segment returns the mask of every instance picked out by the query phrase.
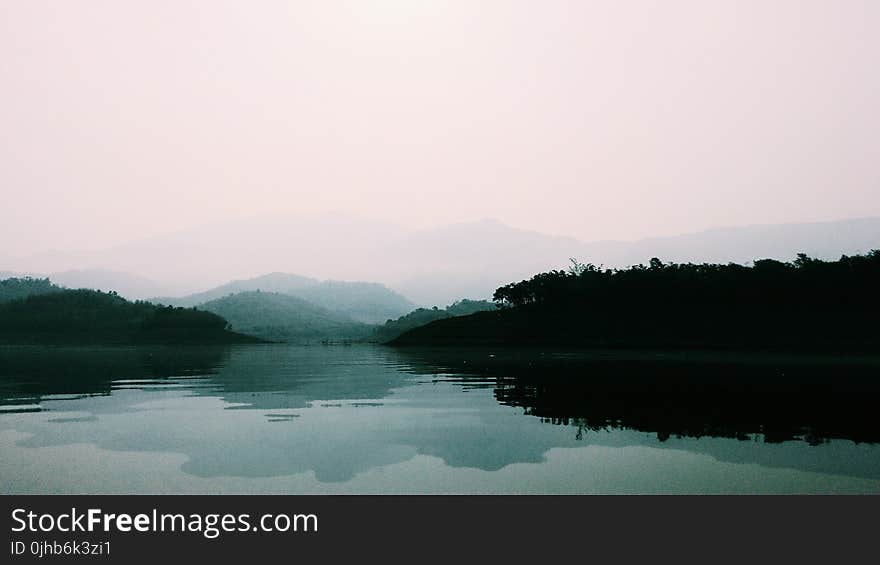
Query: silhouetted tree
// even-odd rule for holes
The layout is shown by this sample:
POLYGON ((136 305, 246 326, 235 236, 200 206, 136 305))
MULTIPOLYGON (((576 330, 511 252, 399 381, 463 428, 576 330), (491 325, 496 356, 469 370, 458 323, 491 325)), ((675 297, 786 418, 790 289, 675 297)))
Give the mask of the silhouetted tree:
POLYGON ((721 264, 664 263, 658 258, 624 269, 609 269, 572 261, 571 268, 535 274, 530 279, 501 286, 492 297, 501 308, 499 312, 483 313, 460 321, 440 320, 411 335, 436 336, 453 343, 458 335, 460 340, 572 342, 627 345, 760 346, 768 345, 815 346, 848 344, 862 349, 880 346, 880 292, 880 252, 875 250, 864 255, 842 256, 838 261, 825 261, 799 254, 792 263, 762 258, 751 265, 721 264))

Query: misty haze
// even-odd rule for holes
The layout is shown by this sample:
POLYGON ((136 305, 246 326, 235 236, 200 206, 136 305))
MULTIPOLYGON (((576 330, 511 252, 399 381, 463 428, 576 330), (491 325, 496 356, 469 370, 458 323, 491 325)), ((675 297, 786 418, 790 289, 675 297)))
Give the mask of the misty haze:
POLYGON ((0 125, 0 493, 18 493, 867 493, 880 491, 880 427, 871 401, 880 389, 880 146, 879 4, 866 1, 772 0, 647 2, 406 1, 186 2, 46 4, 12 0, 0 20, 0 125))

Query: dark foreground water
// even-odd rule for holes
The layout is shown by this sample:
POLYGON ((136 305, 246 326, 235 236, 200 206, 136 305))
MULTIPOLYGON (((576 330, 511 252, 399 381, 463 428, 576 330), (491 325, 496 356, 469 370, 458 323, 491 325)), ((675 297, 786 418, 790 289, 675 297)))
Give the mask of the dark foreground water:
POLYGON ((397 350, 380 346, 320 347, 262 345, 225 348, 57 348, 0 346, 0 493, 721 493, 880 492, 880 426, 875 412, 880 367, 872 360, 635 353, 586 353, 537 350, 397 350))

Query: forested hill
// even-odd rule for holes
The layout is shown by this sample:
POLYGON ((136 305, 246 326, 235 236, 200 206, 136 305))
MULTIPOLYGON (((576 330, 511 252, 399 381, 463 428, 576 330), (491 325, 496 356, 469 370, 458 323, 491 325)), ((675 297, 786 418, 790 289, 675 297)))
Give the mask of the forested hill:
POLYGON ((180 306, 197 306, 241 292, 258 291, 288 295, 308 301, 313 305, 365 324, 377 324, 404 314, 413 308, 413 303, 398 293, 378 283, 327 280, 323 281, 286 273, 271 273, 266 275, 244 280, 237 280, 204 292, 178 298, 165 297, 152 299, 151 302, 180 306))
POLYGON ((176 306, 191 307, 238 293, 259 290, 265 292, 292 294, 306 287, 318 284, 318 280, 293 274, 276 272, 248 279, 234 280, 208 290, 182 297, 158 297, 150 299, 151 302, 176 306))
POLYGON ((47 294, 60 291, 63 289, 53 284, 48 278, 42 278, 23 277, 19 278, 8 278, 0 281, 0 303, 26 298, 33 295, 47 294))
POLYGON ((345 316, 315 305, 300 298, 280 293, 253 291, 236 294, 204 303, 199 308, 218 314, 228 320, 233 330, 274 341, 306 343, 327 339, 332 340, 346 340, 363 338, 373 328, 345 316))
POLYGON ((363 323, 372 324, 382 323, 388 319, 404 314, 413 308, 414 304, 400 294, 378 283, 326 280, 318 284, 301 290, 293 294, 314 304, 344 315, 363 323))
POLYGON ((200 310, 159 306, 146 302, 130 302, 116 294, 84 289, 74 290, 59 289, 54 292, 34 295, 0 304, 0 343, 79 343, 102 344, 167 343, 224 343, 261 341, 255 338, 227 330, 227 321, 218 315, 200 310))
POLYGON ((424 325, 434 321, 459 316, 465 316, 478 312, 496 309, 496 305, 490 301, 462 299, 442 309, 436 307, 430 308, 419 308, 394 320, 389 319, 386 323, 376 328, 371 337, 375 341, 384 343, 394 339, 405 332, 424 325))
POLYGON ((549 271, 497 289, 493 299, 502 306, 498 311, 436 321, 403 334, 394 343, 398 345, 492 343, 517 344, 557 344, 624 347, 839 348, 880 352, 880 292, 880 252, 873 251, 865 255, 845 256, 836 261, 823 261, 800 255, 793 261, 758 260, 751 266, 732 264, 664 264, 658 259, 626 269, 614 270, 576 263, 567 271, 549 271))

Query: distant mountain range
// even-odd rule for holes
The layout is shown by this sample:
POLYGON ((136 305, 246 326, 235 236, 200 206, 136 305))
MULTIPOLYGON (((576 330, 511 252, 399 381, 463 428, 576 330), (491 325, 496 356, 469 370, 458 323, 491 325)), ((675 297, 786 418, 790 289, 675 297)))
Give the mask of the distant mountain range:
POLYGON ((200 304, 198 308, 217 314, 226 319, 234 331, 274 341, 295 342, 310 342, 326 339, 338 340, 363 338, 371 331, 372 327, 341 314, 326 309, 294 296, 273 292, 245 291, 239 293, 216 299, 200 304))
POLYGON ((211 289, 201 292, 179 297, 164 296, 151 298, 152 302, 178 306, 191 307, 220 298, 248 291, 258 291, 286 294, 292 294, 309 286, 318 285, 320 281, 307 277, 285 273, 271 273, 262 276, 241 280, 234 280, 211 289))
MULTIPOLYGON (((81 285, 105 289, 114 283, 120 293, 131 298, 154 296, 182 296, 229 281, 282 271, 315 275, 329 279, 378 281, 423 306, 444 305, 462 298, 487 299, 498 286, 530 277, 535 273, 566 266, 571 258, 612 267, 643 263, 656 256, 667 262, 749 262, 760 257, 788 260, 800 251, 822 259, 836 259, 842 254, 863 253, 880 246, 880 217, 823 222, 717 228, 697 233, 632 241, 600 241, 591 243, 514 228, 493 220, 455 224, 429 229, 407 229, 392 224, 338 215, 307 217, 265 217, 216 223, 98 251, 74 253, 56 252, 5 260, 0 269, 28 273, 55 273, 79 269, 100 281, 81 285), (113 280, 108 272, 132 273, 130 281, 113 280), (144 294, 151 284, 165 290, 144 294)), ((378 320, 379 312, 351 315, 356 319, 378 320)), ((331 292, 312 286, 314 293, 331 292)), ((206 300, 224 295, 203 295, 206 300)))
MULTIPOLYGON (((248 299, 255 302, 265 302, 266 296, 251 296, 254 290, 276 297, 275 304, 289 309, 295 307, 305 311, 303 315, 317 315, 317 311, 306 314, 305 310, 317 308, 335 317, 326 319, 328 323, 342 321, 348 323, 375 324, 399 317, 413 309, 415 305, 403 296, 378 283, 339 281, 321 281, 293 274, 273 273, 250 279, 233 281, 207 291, 179 298, 167 297, 152 298, 152 302, 177 306, 199 306, 206 309, 210 306, 219 307, 233 301, 217 301, 225 297, 234 297, 242 293, 248 293, 248 299), (297 301, 280 301, 279 296, 296 297, 297 301)), ((236 321, 230 319, 234 326, 236 321)))

